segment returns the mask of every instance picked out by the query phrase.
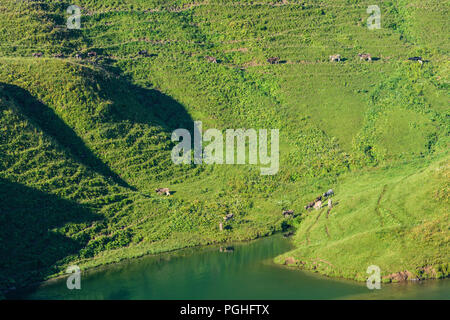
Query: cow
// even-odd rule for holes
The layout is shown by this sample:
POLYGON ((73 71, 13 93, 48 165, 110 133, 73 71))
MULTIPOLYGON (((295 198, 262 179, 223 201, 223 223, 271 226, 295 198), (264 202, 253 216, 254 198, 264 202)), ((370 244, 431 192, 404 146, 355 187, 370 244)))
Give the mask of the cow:
POLYGON ((285 210, 287 211, 283 211, 283 213, 282 213, 284 217, 289 217, 293 215, 294 213, 294 211, 292 210, 285 210))
POLYGON ((361 54, 359 52, 358 56, 360 57, 360 60, 368 61, 372 61, 372 59, 371 55, 367 53, 361 54))
POLYGON ((423 64, 424 61, 423 61, 422 57, 412 57, 408 58, 408 60, 420 62, 418 63, 423 64))
POLYGON ((271 64, 278 64, 280 60, 280 58, 278 57, 271 57, 267 59, 267 63, 268 62, 271 64))
POLYGON ((41 52, 35 52, 37 53, 33 53, 32 56, 38 58, 42 57, 43 55, 43 53, 41 52))
POLYGON ((323 197, 329 197, 333 195, 334 195, 334 193, 333 189, 329 189, 328 191, 323 194, 323 197))
POLYGON ((220 231, 223 231, 223 223, 221 222, 220 221, 219 226, 220 231))
POLYGON ((335 61, 340 62, 341 60, 341 56, 340 54, 336 54, 334 55, 330 55, 329 57, 331 62, 335 61))
POLYGON ((235 216, 233 215, 235 214, 232 213, 228 214, 224 217, 223 218, 225 222, 229 221, 230 220, 235 216))
POLYGON ((313 202, 308 203, 305 207, 306 210, 310 209, 311 207, 312 209, 315 203, 315 201, 311 201, 313 202))
POLYGON ((217 63, 217 59, 215 57, 209 56, 205 56, 205 58, 208 62, 217 63))
POLYGON ((286 238, 293 236, 291 235, 294 235, 294 232, 292 231, 289 232, 282 235, 286 238))
POLYGON ((64 58, 64 55, 61 53, 57 53, 59 54, 54 54, 53 57, 58 58, 64 58))
POLYGON ((89 56, 87 57, 96 57, 97 55, 98 54, 94 51, 90 51, 90 53, 89 51, 87 55, 89 56))
POLYGON ((158 195, 160 195, 164 194, 168 196, 170 195, 170 191, 169 188, 158 188, 155 190, 158 195))
POLYGON ((148 57, 148 52, 145 50, 140 50, 138 53, 138 55, 140 55, 148 57))
POLYGON ((318 200, 320 201, 315 202, 314 206, 314 210, 315 209, 317 210, 322 208, 322 201, 318 200))

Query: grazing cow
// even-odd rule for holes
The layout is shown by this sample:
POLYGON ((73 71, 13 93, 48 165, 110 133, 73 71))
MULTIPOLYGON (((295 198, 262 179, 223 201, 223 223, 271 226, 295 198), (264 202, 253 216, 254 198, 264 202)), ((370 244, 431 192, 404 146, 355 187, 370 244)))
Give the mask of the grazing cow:
POLYGON ((423 64, 424 61, 423 61, 422 57, 412 57, 408 58, 408 60, 420 62, 418 63, 423 64))
POLYGON ((372 61, 372 58, 370 54, 365 53, 363 54, 358 54, 358 55, 360 58, 360 60, 368 61, 372 61))
POLYGON ((225 222, 231 220, 234 216, 235 215, 231 213, 229 214, 228 214, 224 217, 223 218, 225 222))
POLYGON ((283 213, 282 213, 284 217, 289 217, 293 215, 294 213, 294 211, 292 210, 285 210, 287 211, 283 211, 283 213))
POLYGON ((334 193, 333 189, 329 189, 328 191, 323 194, 323 197, 328 197, 334 195, 334 193))
POLYGON ((313 207, 315 203, 315 201, 313 201, 311 202, 305 206, 306 211, 307 210, 311 208, 313 208, 313 207))
POLYGON ((338 62, 342 61, 341 60, 341 56, 340 54, 336 54, 334 55, 330 55, 329 57, 331 62, 337 61, 338 62))
POLYGON ((158 188, 155 190, 159 195, 166 194, 168 197, 170 194, 169 188, 158 188))
POLYGON ((33 53, 32 56, 38 58, 42 57, 43 55, 43 53, 41 52, 35 52, 37 53, 33 53))
POLYGON ((267 59, 267 63, 268 62, 271 64, 278 64, 280 60, 280 58, 278 57, 271 57, 267 59))
POLYGON ((293 234, 294 236, 294 231, 290 231, 290 232, 284 234, 283 236, 286 238, 291 237, 293 234))
POLYGON ((318 200, 315 204, 314 202, 314 209, 318 210, 322 208, 322 201, 319 200, 319 202, 318 200))
POLYGON ((94 51, 90 51, 92 52, 88 52, 87 56, 88 54, 88 57, 96 57, 97 55, 98 54, 94 51))
POLYGON ((205 56, 205 58, 208 62, 217 63, 217 59, 215 57, 209 56, 205 56))
POLYGON ((328 208, 331 209, 332 207, 332 199, 330 199, 332 198, 328 199, 328 208))
POLYGON ((322 208, 322 201, 318 200, 320 201, 315 202, 314 206, 314 210, 315 209, 317 210, 322 208))

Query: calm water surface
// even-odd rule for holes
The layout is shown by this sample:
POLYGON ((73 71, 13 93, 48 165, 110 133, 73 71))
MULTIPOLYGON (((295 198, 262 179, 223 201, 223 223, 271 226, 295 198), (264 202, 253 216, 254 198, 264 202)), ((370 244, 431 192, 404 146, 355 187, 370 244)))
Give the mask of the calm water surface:
POLYGON ((450 299, 450 280, 426 281, 417 283, 382 285, 382 290, 368 290, 364 283, 332 279, 301 271, 280 267, 272 262, 273 257, 290 249, 290 241, 278 235, 246 243, 234 244, 234 252, 219 252, 219 246, 182 250, 175 253, 140 258, 102 268, 81 274, 81 290, 67 290, 65 279, 54 280, 45 283, 38 288, 20 297, 27 299, 345 299, 349 298, 366 299, 450 299))

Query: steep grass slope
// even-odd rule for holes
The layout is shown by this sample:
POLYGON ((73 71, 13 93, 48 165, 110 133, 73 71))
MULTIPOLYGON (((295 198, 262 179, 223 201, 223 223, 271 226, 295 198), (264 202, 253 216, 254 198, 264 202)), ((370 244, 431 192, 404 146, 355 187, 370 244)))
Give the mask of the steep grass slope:
POLYGON ((368 1, 313 1, 291 2, 209 1, 205 2, 133 0, 121 1, 21 1, 5 0, 0 5, 0 65, 1 147, 0 161, 2 229, 9 231, 1 236, 2 248, 1 287, 21 286, 62 272, 69 263, 87 267, 145 254, 222 241, 252 239, 292 225, 298 229, 293 241, 298 248, 276 259, 283 264, 287 256, 299 266, 327 274, 362 280, 368 265, 378 263, 384 276, 406 270, 417 274, 428 267, 428 277, 448 276, 448 63, 448 26, 439 22, 448 10, 448 2, 382 2, 382 30, 368 30, 366 25, 368 1), (192 129, 194 119, 203 121, 204 128, 280 128, 280 172, 274 176, 260 176, 258 166, 174 165, 170 159, 172 131, 177 128, 192 129), (334 187, 339 204, 327 215, 327 208, 309 213, 302 207, 329 187, 334 187), (66 30, 67 7, 73 3, 82 7, 81 30, 66 30), (155 187, 167 186, 177 192, 165 199, 154 194, 155 187), (236 216, 222 233, 218 224, 228 212, 236 216), (281 211, 292 208, 299 215, 295 220, 283 219, 281 211), (371 63, 360 61, 356 54, 369 51, 374 58, 371 63), (429 61, 422 66, 406 58, 422 54, 429 61), (329 62, 329 55, 339 53, 345 58, 339 63, 329 62), (279 55, 281 64, 271 65, 265 59, 279 55), (207 62, 206 55, 217 57, 217 64, 207 62), (34 52, 43 52, 43 58, 32 58, 34 52), (46 243, 52 249, 41 255, 46 243), (96 57, 88 57, 87 52, 96 52, 96 57), (20 270, 16 263, 27 261, 20 270), (35 204, 42 197, 42 207, 35 204))

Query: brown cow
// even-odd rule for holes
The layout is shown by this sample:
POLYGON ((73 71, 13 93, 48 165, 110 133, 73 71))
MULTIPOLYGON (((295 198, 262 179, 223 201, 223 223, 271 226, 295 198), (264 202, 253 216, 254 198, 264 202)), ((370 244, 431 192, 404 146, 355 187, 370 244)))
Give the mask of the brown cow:
POLYGON ((158 195, 166 194, 168 196, 170 195, 170 191, 169 188, 158 188, 154 191, 156 191, 158 195))
POLYGON ((282 211, 284 212, 282 213, 284 217, 289 217, 293 215, 294 213, 294 211, 292 210, 284 210, 286 211, 282 211))
POLYGON ((370 54, 365 53, 363 54, 358 54, 358 55, 360 58, 360 60, 368 61, 372 61, 372 58, 370 54))
POLYGON ((313 202, 308 203, 305 207, 306 210, 310 209, 311 207, 312 209, 315 203, 315 201, 311 201, 313 202))
POLYGON ((217 63, 217 59, 215 57, 209 56, 205 56, 205 59, 210 62, 215 63, 217 63))
POLYGON ((278 64, 280 60, 280 58, 278 57, 271 57, 267 59, 267 63, 268 62, 271 64, 278 64))

